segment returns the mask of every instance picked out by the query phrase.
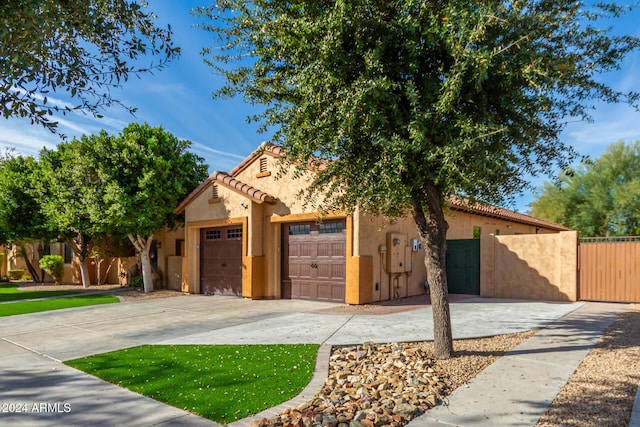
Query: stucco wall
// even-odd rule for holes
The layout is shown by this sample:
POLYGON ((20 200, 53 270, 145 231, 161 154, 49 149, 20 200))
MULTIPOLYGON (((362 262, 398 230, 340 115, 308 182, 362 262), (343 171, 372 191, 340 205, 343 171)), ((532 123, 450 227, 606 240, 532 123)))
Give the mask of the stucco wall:
MULTIPOLYGON (((216 182, 218 198, 215 198, 211 184, 185 206, 186 223, 186 250, 188 258, 182 264, 182 289, 189 292, 199 293, 199 242, 201 229, 241 223, 244 231, 243 254, 243 296, 251 298, 281 298, 281 224, 287 222, 310 221, 318 218, 317 209, 300 199, 299 191, 307 185, 309 177, 294 178, 293 168, 282 172, 279 168, 279 159, 266 152, 243 165, 234 178, 277 199, 276 203, 258 203, 250 197, 216 182), (267 159, 266 171, 260 169, 260 157, 267 159)), ((424 263, 424 249, 413 251, 412 239, 421 241, 415 224, 411 216, 391 222, 379 217, 357 213, 353 218, 347 218, 347 285, 345 299, 347 303, 359 304, 425 294, 426 269, 424 263), (380 249, 388 244, 387 237, 389 233, 397 233, 406 237, 404 253, 406 271, 391 274, 386 268, 388 254, 380 249)), ((544 231, 523 224, 455 210, 447 211, 447 220, 449 224, 448 239, 473 239, 474 227, 480 227, 482 235, 497 233, 504 236, 518 234, 533 234, 544 231)), ((346 218, 340 212, 330 215, 334 218, 346 218)))
POLYGON ((300 190, 309 184, 311 176, 311 171, 301 176, 295 177, 295 168, 292 167, 288 168, 282 173, 279 168, 279 160, 266 152, 263 157, 267 159, 267 173, 261 173, 258 159, 251 163, 236 176, 237 179, 258 189, 270 195, 277 197, 278 201, 273 205, 265 205, 268 209, 267 215, 281 215, 314 213, 317 210, 313 208, 313 204, 322 205, 322 199, 315 200, 310 204, 305 203, 305 200, 300 198, 300 190))
POLYGON ((577 266, 578 234, 575 230, 553 234, 508 236, 485 235, 481 237, 481 296, 500 298, 517 298, 542 300, 575 301, 577 297, 577 266))
POLYGON ((410 219, 406 218, 391 222, 385 222, 382 218, 364 214, 359 214, 354 222, 354 232, 356 236, 354 240, 354 256, 370 257, 371 274, 364 276, 371 279, 370 283, 361 285, 369 288, 369 299, 360 303, 383 301, 402 297, 420 295, 425 293, 424 284, 426 277, 426 270, 424 262, 424 250, 414 252, 408 249, 405 253, 405 260, 410 271, 405 273, 390 273, 386 271, 386 264, 389 253, 387 246, 387 233, 397 233, 407 236, 407 245, 410 246, 411 240, 419 238, 415 223, 410 219), (387 253, 381 253, 381 247, 387 248, 387 253))

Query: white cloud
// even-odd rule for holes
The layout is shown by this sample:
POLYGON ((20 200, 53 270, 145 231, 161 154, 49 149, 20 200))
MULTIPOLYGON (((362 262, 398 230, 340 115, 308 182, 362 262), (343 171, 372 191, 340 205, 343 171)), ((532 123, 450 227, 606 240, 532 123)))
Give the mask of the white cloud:
POLYGON ((631 142, 636 140, 640 140, 640 113, 625 105, 601 106, 594 116, 594 123, 573 123, 568 126, 564 133, 565 140, 571 144, 582 154, 598 155, 604 152, 609 145, 615 142, 622 140, 626 142, 631 142))
POLYGON ((59 138, 47 130, 42 127, 22 122, 24 121, 11 119, 0 122, 0 145, 11 148, 15 148, 19 154, 36 156, 43 147, 50 148, 54 148, 58 142, 59 138))

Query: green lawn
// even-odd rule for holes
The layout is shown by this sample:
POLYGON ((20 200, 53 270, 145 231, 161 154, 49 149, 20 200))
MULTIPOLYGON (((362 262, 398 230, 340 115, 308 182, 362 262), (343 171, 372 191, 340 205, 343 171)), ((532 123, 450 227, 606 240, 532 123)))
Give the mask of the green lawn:
POLYGON ((1 317, 38 312, 93 305, 114 303, 119 302, 118 298, 106 295, 89 295, 85 296, 60 298, 46 300, 17 302, 0 304, 0 317, 1 317))
POLYGON ((54 291, 22 290, 18 289, 19 284, 11 283, 0 284, 0 302, 28 299, 67 295, 77 293, 77 291, 69 290, 54 291))
POLYGON ((314 368, 318 345, 146 345, 65 362, 71 366, 133 391, 224 424, 252 415, 296 396, 311 380, 314 368))

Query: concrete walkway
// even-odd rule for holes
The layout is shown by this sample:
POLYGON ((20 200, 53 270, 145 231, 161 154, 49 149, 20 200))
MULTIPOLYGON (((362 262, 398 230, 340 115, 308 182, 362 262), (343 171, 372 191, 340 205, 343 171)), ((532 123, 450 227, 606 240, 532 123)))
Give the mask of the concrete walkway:
MULTIPOLYGON (((270 343, 314 343, 332 345, 361 343, 367 341, 379 342, 424 340, 432 337, 431 307, 425 301, 408 306, 369 308, 364 309, 319 302, 282 300, 270 301, 253 301, 230 297, 211 297, 191 295, 171 298, 70 309, 3 318, 0 324, 0 404, 13 404, 13 411, 0 413, 0 424, 39 426, 68 425, 120 425, 137 426, 160 425, 217 425, 210 421, 128 391, 63 365, 59 361, 145 344, 176 343, 205 344, 270 343)), ((477 416, 486 421, 482 408, 460 409, 459 401, 475 400, 487 390, 505 388, 505 396, 517 396, 516 388, 531 384, 548 384, 548 396, 519 396, 531 418, 548 403, 573 370, 563 354, 568 353, 578 362, 595 342, 604 327, 625 306, 575 303, 558 303, 472 298, 451 303, 454 338, 462 338, 491 335, 548 327, 537 341, 528 341, 517 349, 513 361, 494 369, 498 374, 470 387, 474 398, 451 396, 448 407, 442 407, 434 418, 420 418, 413 423, 449 422, 464 425, 477 416), (520 382, 490 383, 514 370, 511 364, 522 364, 524 378, 520 382), (533 376, 525 367, 538 364, 533 376), (445 418, 449 413, 459 418, 445 418)), ((503 414, 509 414, 515 406, 501 408, 486 400, 489 409, 495 411, 489 425, 497 425, 503 414)), ((507 423, 502 425, 532 425, 507 423)))
POLYGON ((626 306, 621 304, 609 304, 589 303, 546 327, 491 365, 473 379, 467 387, 460 387, 449 396, 445 405, 438 406, 410 423, 410 427, 461 426, 469 427, 482 426, 500 427, 533 426, 543 413, 605 330, 626 306))

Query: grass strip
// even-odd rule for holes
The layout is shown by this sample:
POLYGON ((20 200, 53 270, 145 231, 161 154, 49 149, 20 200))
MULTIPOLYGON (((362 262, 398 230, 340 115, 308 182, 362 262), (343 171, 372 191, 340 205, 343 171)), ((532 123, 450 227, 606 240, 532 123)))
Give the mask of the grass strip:
POLYGON ((64 362, 70 366, 154 399, 224 424, 252 415, 296 396, 312 378, 319 345, 146 345, 64 362))
POLYGON ((19 290, 17 284, 10 283, 6 284, 0 284, 0 302, 13 301, 17 300, 30 299, 43 298, 47 297, 68 295, 76 293, 78 292, 71 290, 49 291, 43 291, 19 290))
POLYGON ((68 308, 113 303, 119 302, 118 298, 106 295, 87 295, 89 296, 69 297, 46 300, 17 302, 0 304, 0 317, 39 312, 68 308))

